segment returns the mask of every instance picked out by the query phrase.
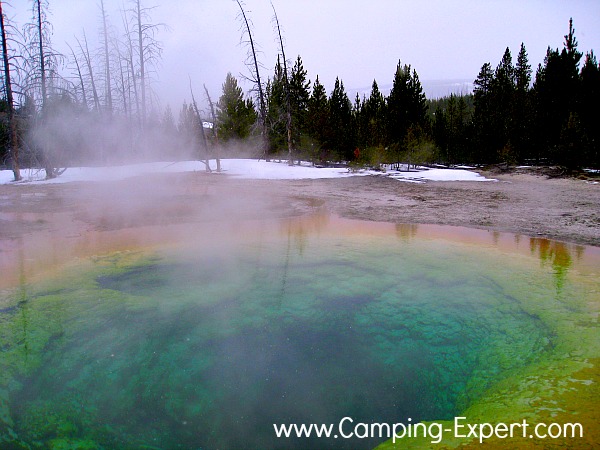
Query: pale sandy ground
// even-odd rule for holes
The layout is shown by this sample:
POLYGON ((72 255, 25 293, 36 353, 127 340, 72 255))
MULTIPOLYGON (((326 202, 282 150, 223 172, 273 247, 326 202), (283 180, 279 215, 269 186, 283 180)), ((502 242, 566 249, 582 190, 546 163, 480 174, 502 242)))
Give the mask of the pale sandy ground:
POLYGON ((569 178, 549 178, 525 174, 482 174, 499 181, 493 182, 429 182, 418 184, 373 176, 310 180, 243 180, 225 175, 189 173, 157 175, 133 178, 123 181, 55 184, 0 185, 0 243, 59 226, 72 230, 84 226, 87 231, 126 228, 144 225, 202 221, 227 218, 234 220, 247 218, 284 217, 324 209, 346 218, 397 223, 419 223, 451 225, 510 232, 536 237, 546 237, 574 243, 600 246, 600 184, 569 178))
POLYGON ((168 234, 177 234, 170 226, 185 224, 193 231, 199 222, 223 220, 266 219, 326 211, 347 218, 396 223, 417 223, 459 226, 515 233, 526 236, 551 238, 577 244, 600 246, 600 185, 579 179, 551 178, 526 174, 483 174, 497 182, 430 182, 419 184, 403 182, 380 176, 372 176, 311 180, 246 180, 220 174, 187 173, 154 175, 113 182, 97 182, 48 184, 0 185, 0 287, 14 283, 25 274, 32 274, 73 258, 90 256, 101 252, 158 242, 168 234))
POLYGON ((389 179, 380 179, 372 177, 294 183, 303 196, 318 198, 324 200, 330 209, 343 216, 360 219, 404 223, 423 223, 460 226, 510 232, 536 237, 545 237, 579 244, 600 245, 600 185, 576 179, 553 179, 525 174, 501 175, 483 173, 489 177, 497 178, 498 182, 428 182, 424 184, 404 183, 389 179))

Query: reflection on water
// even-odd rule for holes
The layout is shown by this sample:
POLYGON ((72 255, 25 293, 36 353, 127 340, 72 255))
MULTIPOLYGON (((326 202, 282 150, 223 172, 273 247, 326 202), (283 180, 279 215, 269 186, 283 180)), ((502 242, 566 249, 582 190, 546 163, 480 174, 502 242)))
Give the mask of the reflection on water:
POLYGON ((121 252, 80 262, 79 267, 54 280, 33 284, 24 283, 1 294, 0 329, 0 442, 12 441, 15 446, 36 443, 46 447, 125 448, 370 448, 386 439, 276 439, 273 423, 335 423, 347 415, 359 422, 387 422, 450 419, 474 403, 504 377, 570 349, 562 340, 564 326, 572 336, 585 320, 592 290, 583 289, 568 271, 576 272, 585 255, 582 248, 571 254, 571 246, 529 240, 533 251, 555 269, 550 275, 513 236, 441 227, 375 224, 338 220, 324 214, 276 223, 260 222, 196 230, 194 240, 141 253, 121 252), (555 301, 556 267, 560 267, 563 302, 555 301))
POLYGON ((409 240, 416 237, 418 229, 418 224, 396 224, 396 234, 398 238, 405 240, 409 240))
POLYGON ((550 264, 554 272, 557 291, 558 294, 562 290, 568 270, 572 265, 573 260, 572 255, 572 251, 577 259, 582 259, 584 252, 584 247, 580 246, 569 246, 568 244, 541 238, 530 238, 530 248, 532 254, 537 254, 543 264, 550 264))
MULTIPOLYGON (((586 254, 586 246, 573 244, 542 238, 528 237, 530 255, 535 255, 539 258, 543 266, 550 265, 553 271, 557 295, 559 296, 574 258, 581 262, 586 254)), ((520 252, 524 252, 521 235, 512 235, 495 231, 489 232, 471 229, 455 228, 461 234, 470 237, 464 241, 477 244, 492 245, 497 248, 514 250, 520 252), (508 236, 513 236, 513 243, 509 242, 508 236)), ((438 227, 429 225, 409 224, 396 224, 396 237, 406 241, 429 234, 435 236, 435 232, 423 231, 424 229, 439 230, 442 235, 451 234, 441 229, 449 229, 453 227, 438 227)), ((600 252, 595 248, 591 260, 593 265, 600 262, 600 252)))

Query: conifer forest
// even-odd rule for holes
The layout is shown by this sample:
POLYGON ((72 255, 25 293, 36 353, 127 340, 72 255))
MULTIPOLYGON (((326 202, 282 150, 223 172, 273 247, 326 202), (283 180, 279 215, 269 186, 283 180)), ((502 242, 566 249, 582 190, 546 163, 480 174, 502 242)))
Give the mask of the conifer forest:
MULTIPOLYGON (((388 55, 398 61, 391 88, 382 91, 375 79, 369 92, 350 97, 342 79, 337 78, 329 94, 318 75, 310 76, 300 55, 288 61, 282 39, 278 59, 265 67, 248 64, 252 89, 245 93, 237 77, 229 73, 217 94, 202 88, 202 80, 189 80, 193 101, 181 105, 175 113, 169 106, 162 107, 152 90, 152 79, 158 75, 162 50, 160 39, 164 25, 155 20, 141 0, 130 1, 122 12, 121 28, 107 28, 102 0, 100 4, 103 26, 97 38, 101 48, 90 49, 85 31, 75 36, 68 55, 53 50, 50 0, 33 0, 29 23, 11 23, 5 10, 11 6, 2 1, 2 67, 0 111, 0 167, 13 170, 17 181, 20 167, 44 167, 48 177, 58 176, 64 168, 79 164, 103 164, 131 159, 214 157, 216 152, 235 157, 236 145, 243 141, 246 155, 267 159, 284 157, 290 161, 308 160, 321 165, 341 163, 378 168, 383 164, 464 164, 481 165, 496 164, 557 165, 569 170, 600 167, 600 66, 592 49, 579 49, 574 21, 567 21, 562 48, 548 48, 543 63, 532 69, 524 42, 515 57, 508 46, 498 61, 483 62, 470 93, 427 100, 417 70, 400 55, 388 55)), ((244 31, 253 43, 250 26, 244 31)))

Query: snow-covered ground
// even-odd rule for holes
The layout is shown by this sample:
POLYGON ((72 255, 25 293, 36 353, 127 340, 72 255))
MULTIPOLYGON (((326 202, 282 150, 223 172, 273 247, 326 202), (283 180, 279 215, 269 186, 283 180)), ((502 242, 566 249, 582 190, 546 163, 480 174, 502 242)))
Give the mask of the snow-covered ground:
MULTIPOLYGON (((280 162, 249 159, 225 159, 220 161, 223 173, 230 175, 248 179, 307 179, 334 178, 354 176, 387 176, 402 181, 415 182, 438 181, 495 181, 484 177, 475 172, 464 169, 423 168, 417 171, 405 172, 391 171, 381 172, 370 170, 349 171, 345 168, 321 168, 315 167, 308 163, 292 166, 288 166, 286 161, 280 162)), ((115 181, 137 176, 141 176, 156 173, 205 172, 204 163, 197 161, 182 161, 180 162, 157 162, 105 167, 83 167, 69 168, 60 177, 50 180, 45 180, 45 171, 41 169, 23 169, 21 173, 23 180, 17 184, 34 182, 39 183, 62 183, 78 181, 115 181)), ((1 170, 0 175, 0 184, 14 183, 12 170, 1 170)), ((217 168, 214 159, 211 163, 211 169, 217 168)))

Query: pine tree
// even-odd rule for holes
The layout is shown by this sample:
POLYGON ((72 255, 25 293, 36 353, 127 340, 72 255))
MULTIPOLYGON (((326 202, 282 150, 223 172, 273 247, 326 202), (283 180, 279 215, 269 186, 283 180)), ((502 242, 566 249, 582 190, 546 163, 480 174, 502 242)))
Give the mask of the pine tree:
POLYGON ((364 103, 364 115, 367 126, 366 130, 367 133, 365 145, 368 147, 376 147, 384 144, 385 134, 385 100, 378 87, 376 80, 374 80, 369 98, 364 103))
POLYGON ((518 55, 514 73, 516 88, 517 92, 524 93, 528 91, 530 87, 531 79, 532 72, 531 67, 528 61, 528 57, 526 49, 524 43, 521 43, 520 51, 518 55))
POLYGON ((172 111, 170 105, 166 105, 165 109, 161 118, 161 127, 164 132, 172 136, 177 130, 174 119, 172 111))
POLYGON ((403 141, 409 126, 409 118, 408 120, 410 96, 408 90, 408 86, 410 75, 410 66, 406 65, 402 66, 399 61, 394 78, 393 85, 387 100, 387 143, 399 145, 403 141))
POLYGON ((257 118, 256 112, 250 99, 244 100, 242 89, 238 85, 237 79, 228 73, 222 88, 222 94, 217 105, 217 121, 218 133, 221 140, 226 141, 232 139, 244 139, 250 136, 252 127, 257 118))
POLYGON ((532 127, 532 116, 530 96, 531 70, 528 60, 528 56, 524 44, 522 43, 519 52, 515 69, 515 88, 513 104, 513 125, 510 137, 510 140, 516 159, 520 161, 526 158, 531 159, 534 155, 531 150, 531 146, 530 131, 532 127))
POLYGON ((473 155, 476 160, 484 162, 493 162, 497 159, 493 147, 494 125, 492 119, 492 85, 494 81, 494 74, 490 63, 485 63, 482 67, 474 83, 474 114, 473 118, 474 134, 476 153, 473 155))
POLYGON ((399 162, 401 153, 406 150, 405 140, 410 131, 414 137, 418 137, 426 123, 426 101, 420 81, 415 70, 411 71, 410 65, 402 65, 399 60, 397 67, 391 91, 386 103, 387 107, 386 111, 387 121, 387 143, 395 148, 397 157, 399 162))
POLYGON ((579 99, 578 103, 581 126, 585 135, 585 145, 583 157, 583 164, 593 167, 600 167, 600 127, 597 125, 600 124, 600 67, 592 50, 586 56, 580 75, 581 83, 579 99))
POLYGON ((329 112, 326 143, 329 148, 336 153, 338 157, 347 160, 353 159, 353 146, 354 140, 352 134, 353 131, 351 127, 352 115, 352 105, 348 97, 344 87, 343 82, 336 78, 335 85, 328 102, 329 112))
POLYGON ((492 124, 493 135, 491 152, 499 152, 499 159, 510 162, 514 162, 515 158, 511 147, 510 138, 513 125, 513 103, 515 95, 515 70, 513 66, 511 53, 509 48, 507 47, 503 56, 496 69, 491 85, 491 100, 492 104, 490 109, 492 124))
POLYGON ((359 94, 357 91, 352 108, 352 122, 351 126, 353 130, 353 135, 354 137, 353 144, 355 148, 354 157, 353 159, 360 157, 360 149, 364 149, 366 147, 367 131, 367 123, 365 119, 365 110, 366 98, 361 99, 359 94))
POLYGON ((269 146, 269 154, 276 152, 281 151, 287 146, 286 115, 286 81, 284 77, 284 73, 279 56, 278 56, 274 71, 273 79, 269 79, 265 90, 266 96, 269 146))
POLYGON ((290 98, 292 114, 292 119, 293 139, 296 146, 300 144, 304 135, 308 134, 307 125, 308 106, 310 97, 310 81, 307 77, 307 71, 305 70, 300 56, 298 56, 292 69, 290 80, 290 98))
POLYGON ((326 142, 326 138, 329 114, 328 107, 328 101, 325 87, 320 83, 318 75, 313 85, 312 93, 308 103, 307 125, 308 131, 312 141, 311 146, 311 153, 313 157, 324 163, 328 155, 324 148, 326 142))
POLYGON ((548 156, 552 161, 571 168, 581 164, 581 149, 572 140, 581 141, 579 137, 575 138, 575 134, 580 131, 577 103, 579 99, 580 86, 579 65, 582 55, 577 49, 577 42, 574 33, 572 18, 569 23, 569 32, 565 37, 565 43, 562 51, 548 49, 544 64, 538 68, 534 85, 534 92, 536 115, 535 121, 536 137, 539 153, 548 156))
MULTIPOLYGON (((193 110, 192 105, 188 105, 185 100, 180 111, 177 129, 180 141, 184 147, 184 148, 193 149, 197 146, 196 139, 196 135, 197 121, 193 110)), ((194 155, 194 152, 190 153, 194 155)))
POLYGON ((473 109, 473 95, 452 95, 440 99, 428 102, 430 110, 436 109, 432 116, 433 121, 432 126, 432 136, 438 148, 438 152, 437 159, 447 164, 453 164, 459 162, 473 162, 471 152, 471 147, 470 142, 473 131, 471 126, 473 109))
POLYGON ((417 73, 415 69, 413 69, 412 76, 409 80, 409 91, 411 95, 411 103, 409 111, 409 119, 411 126, 423 127, 426 123, 427 114, 426 97, 417 73))

